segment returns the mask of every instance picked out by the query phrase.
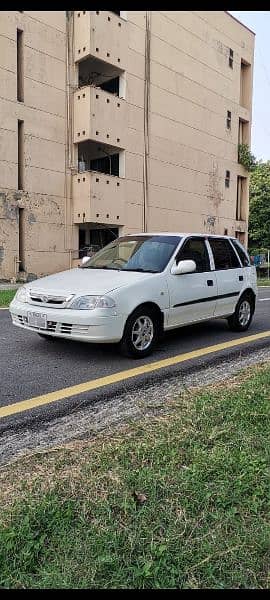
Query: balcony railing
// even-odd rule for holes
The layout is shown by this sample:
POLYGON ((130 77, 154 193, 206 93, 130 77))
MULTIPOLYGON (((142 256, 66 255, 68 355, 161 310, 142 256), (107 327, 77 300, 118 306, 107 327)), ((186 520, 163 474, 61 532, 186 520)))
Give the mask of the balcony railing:
POLYGON ((74 223, 86 223, 91 222, 98 223, 119 225, 124 224, 125 180, 116 176, 108 175, 95 171, 84 171, 73 176, 73 213, 74 223))
POLYGON ((124 100, 97 87, 89 86, 78 89, 74 94, 74 143, 79 143, 89 139, 98 142, 104 143, 115 147, 126 148, 127 124, 127 104, 124 100))
POLYGON ((109 11, 74 11, 74 43, 75 61, 79 61, 89 56, 95 57, 115 66, 122 70, 126 70, 126 64, 128 43, 127 34, 127 22, 119 16, 109 11))

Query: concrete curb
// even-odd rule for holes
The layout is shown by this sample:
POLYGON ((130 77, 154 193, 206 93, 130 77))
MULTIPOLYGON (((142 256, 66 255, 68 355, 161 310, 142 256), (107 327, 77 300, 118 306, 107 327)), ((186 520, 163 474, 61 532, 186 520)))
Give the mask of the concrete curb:
POLYGON ((15 290, 19 288, 23 284, 0 284, 0 291, 13 290, 15 290))

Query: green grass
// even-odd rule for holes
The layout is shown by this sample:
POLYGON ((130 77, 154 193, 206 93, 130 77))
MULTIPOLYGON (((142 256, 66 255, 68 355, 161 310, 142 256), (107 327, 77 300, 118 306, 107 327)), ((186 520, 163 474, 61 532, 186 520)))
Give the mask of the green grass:
POLYGON ((8 307, 14 296, 17 290, 1 290, 0 293, 0 307, 8 307))
POLYGON ((270 286, 270 279, 263 278, 259 279, 259 277, 257 280, 258 286, 270 286))
POLYGON ((221 385, 200 391, 185 394, 169 404, 169 415, 146 418, 119 431, 88 441, 79 441, 53 451, 33 455, 0 470, 0 587, 15 588, 149 588, 269 588, 269 468, 270 428, 269 409, 270 365, 235 379, 226 387, 221 385), (147 500, 141 505, 134 501, 134 491, 145 494, 147 500))

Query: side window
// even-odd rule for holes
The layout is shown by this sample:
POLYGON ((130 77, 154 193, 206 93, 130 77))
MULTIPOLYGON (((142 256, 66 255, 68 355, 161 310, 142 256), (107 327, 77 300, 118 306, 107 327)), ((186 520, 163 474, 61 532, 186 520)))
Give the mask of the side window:
POLYGON ((241 267, 240 262, 236 254, 233 249, 228 240, 222 239, 210 239, 209 237, 209 242, 213 253, 215 264, 215 270, 223 270, 237 268, 241 267))
POLYGON ((210 271, 210 264, 208 251, 205 243, 204 239, 198 238, 192 238, 188 240, 180 250, 177 256, 176 260, 177 264, 180 260, 194 260, 196 264, 196 272, 205 272, 210 271))
POLYGON ((244 267, 250 266, 250 260, 248 255, 245 251, 243 247, 237 240, 233 239, 231 239, 231 241, 239 256, 243 266, 244 267))

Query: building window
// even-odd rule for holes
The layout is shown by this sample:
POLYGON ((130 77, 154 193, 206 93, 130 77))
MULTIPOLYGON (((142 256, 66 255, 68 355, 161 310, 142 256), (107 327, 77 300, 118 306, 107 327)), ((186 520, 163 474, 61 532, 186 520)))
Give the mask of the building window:
POLYGON ((226 171, 225 178, 225 187, 229 188, 230 186, 230 171, 226 171))
POLYGON ((102 90, 106 91, 119 97, 119 77, 115 77, 117 78, 110 79, 110 80, 103 83, 99 86, 102 90))
POLYGON ((238 176, 237 179, 237 191, 236 212, 236 220, 241 221, 245 220, 245 205, 246 189, 246 185, 247 179, 244 177, 238 176))
POLYGON ((233 59, 234 53, 232 49, 230 47, 229 52, 229 67, 232 68, 233 68, 233 59))
MULTIPOLYGON (((113 154, 105 156, 99 158, 90 160, 90 170, 102 172, 102 173, 117 176, 119 176, 119 154, 113 154)), ((102 153, 102 148, 101 151, 102 153)))
POLYGON ((238 139, 238 144, 249 144, 249 122, 242 119, 239 119, 238 139))
POLYGON ((244 107, 245 108, 249 108, 250 101, 251 95, 251 84, 252 86, 251 77, 251 65, 241 60, 240 81, 240 105, 244 107))
POLYGON ((19 208, 19 244, 18 242, 19 248, 19 271, 25 271, 25 225, 24 214, 24 210, 23 208, 19 208))
MULTIPOLYGON (((119 229, 115 227, 105 226, 103 225, 99 228, 94 228, 90 223, 80 224, 79 231, 79 258, 82 258, 83 256, 87 256, 91 257, 98 251, 108 244, 116 239, 119 235, 119 229)), ((99 217, 99 213, 97 216, 99 217)))
POLYGON ((116 96, 119 96, 121 90, 121 97, 123 94, 123 75, 120 69, 116 69, 110 65, 104 68, 104 63, 100 60, 89 57, 79 63, 78 72, 78 78, 79 88, 87 86, 94 86, 99 88, 116 96))
POLYGON ((18 190, 23 190, 24 188, 24 122, 20 120, 18 120, 18 190))
POLYGON ((24 100, 24 84, 23 61, 23 31, 19 29, 17 29, 17 100, 21 102, 25 101, 24 100))
POLYGON ((231 130, 231 111, 227 111, 227 119, 226 121, 227 129, 231 130))

